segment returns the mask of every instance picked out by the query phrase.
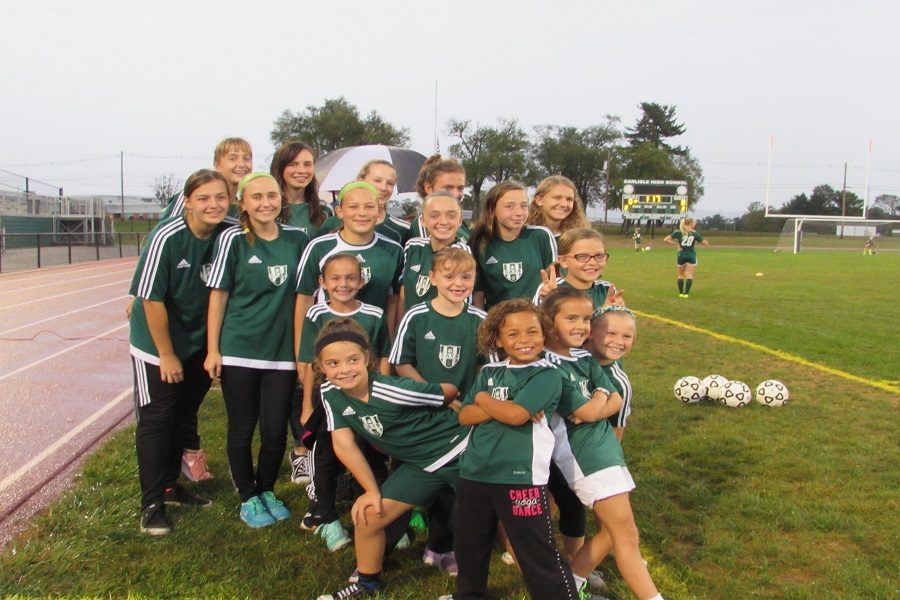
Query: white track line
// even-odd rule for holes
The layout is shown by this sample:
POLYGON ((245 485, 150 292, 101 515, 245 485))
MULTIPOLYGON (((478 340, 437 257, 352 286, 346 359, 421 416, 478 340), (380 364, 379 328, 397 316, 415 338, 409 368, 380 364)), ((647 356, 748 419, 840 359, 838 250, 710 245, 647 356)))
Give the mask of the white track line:
POLYGON ((32 305, 39 301, 51 300, 84 292, 103 288, 124 283, 130 283, 132 279, 127 279, 92 287, 85 288, 70 292, 29 300, 29 301, 16 304, 4 306, 0 306, 0 311, 6 310, 22 306, 32 305))
POLYGON ((133 273, 133 269, 129 268, 129 269, 105 273, 84 277, 79 277, 76 279, 71 279, 67 281, 63 281, 41 284, 35 286, 6 290, 0 290, 0 295, 9 294, 16 294, 41 288, 64 285, 67 283, 79 283, 87 280, 99 278, 133 273))
POLYGON ((36 325, 59 318, 71 315, 76 313, 94 308, 105 304, 122 300, 131 296, 123 295, 111 299, 74 310, 36 321, 10 329, 0 332, 0 336, 22 329, 36 325))
POLYGON ((82 273, 99 270, 104 270, 116 265, 110 263, 115 262, 123 262, 131 260, 136 262, 137 256, 103 260, 99 262, 100 266, 91 266, 84 268, 75 268, 84 265, 96 265, 99 261, 92 261, 88 263, 78 263, 70 265, 49 266, 38 269, 33 269, 26 271, 17 271, 0 273, 0 285, 18 283, 25 280, 31 281, 35 280, 66 276, 72 273, 82 273), (51 271, 46 273, 43 271, 51 271))
POLYGON ((0 494, 8 488, 30 470, 39 463, 55 452, 61 447, 113 408, 124 399, 132 394, 132 389, 128 388, 98 410, 92 415, 55 442, 7 477, 0 481, 0 494))
POLYGON ((28 369, 43 363, 56 357, 81 347, 114 332, 129 326, 129 324, 125 323, 91 338, 74 345, 26 365, 9 373, 0 376, 0 381, 4 380, 28 369))

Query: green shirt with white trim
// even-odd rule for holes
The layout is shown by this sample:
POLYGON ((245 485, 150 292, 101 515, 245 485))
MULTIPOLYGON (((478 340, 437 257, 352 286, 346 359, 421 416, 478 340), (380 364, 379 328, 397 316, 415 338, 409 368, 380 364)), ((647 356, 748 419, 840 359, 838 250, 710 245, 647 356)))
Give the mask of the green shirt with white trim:
MULTIPOLYGON (((316 237, 321 225, 324 225, 325 221, 318 227, 312 224, 309 213, 309 206, 306 202, 289 204, 290 216, 288 224, 302 230, 312 239, 316 237)), ((326 219, 333 214, 333 209, 322 202, 320 205, 325 215, 326 219)))
POLYGON ((485 311, 468 304, 460 314, 454 317, 448 317, 436 312, 430 301, 413 306, 404 316, 398 328, 396 340, 390 355, 390 363, 394 365, 411 364, 428 381, 440 383, 450 383, 457 387, 461 397, 465 395, 475 379, 476 366, 485 362, 476 349, 477 329, 486 316, 485 311))
POLYGON ((159 365, 159 353, 151 337, 142 300, 161 301, 166 308, 169 331, 175 354, 183 360, 206 348, 208 293, 206 282, 212 266, 214 246, 217 236, 229 226, 221 223, 207 239, 200 239, 193 234, 184 218, 180 217, 159 223, 149 234, 136 268, 132 284, 132 293, 135 297, 130 320, 130 344, 131 354, 151 364, 159 365))
MULTIPOLYGON (((404 307, 407 311, 413 305, 433 299, 437 295, 437 291, 431 284, 428 274, 432 268, 434 252, 429 238, 425 237, 410 238, 404 249, 403 273, 400 280, 404 291, 404 307)), ((467 253, 471 251, 465 239, 457 238, 449 247, 464 249, 467 253)))
POLYGON ((459 424, 456 412, 443 406, 444 400, 440 385, 433 383, 423 383, 400 377, 387 376, 370 372, 368 401, 363 401, 348 395, 328 380, 320 387, 328 430, 333 431, 348 427, 385 452, 401 461, 431 472, 455 461, 466 446, 470 429, 459 424))
POLYGON ((383 310, 375 306, 361 302, 356 310, 346 313, 336 312, 328 303, 321 303, 313 304, 307 312, 302 325, 301 342, 298 358, 299 362, 312 363, 315 359, 315 341, 321 329, 327 322, 339 317, 350 317, 365 331, 378 358, 387 357, 390 352, 390 342, 384 317, 383 310))
POLYGON ((515 240, 505 241, 496 237, 489 242, 480 254, 473 248, 478 265, 478 278, 475 289, 484 292, 486 310, 504 300, 516 298, 525 298, 532 299, 541 282, 541 271, 557 260, 556 244, 550 230, 545 227, 526 225, 515 240))
POLYGON ((357 294, 357 299, 386 310, 388 296, 399 291, 399 279, 402 272, 402 247, 397 243, 377 233, 369 243, 364 245, 353 245, 343 240, 338 232, 319 236, 310 243, 303 254, 300 264, 300 272, 295 292, 315 297, 319 289, 318 279, 321 272, 321 268, 327 258, 335 253, 345 253, 354 256, 360 261, 362 279, 364 284, 357 294))
POLYGON ((679 247, 678 258, 696 260, 696 251, 695 244, 704 240, 703 236, 697 231, 692 231, 689 235, 685 236, 679 229, 672 232, 671 237, 679 242, 679 247))
POLYGON ((549 419, 558 404, 562 387, 561 377, 551 363, 542 358, 526 365, 510 365, 508 361, 486 364, 465 397, 464 405, 474 404, 475 395, 483 390, 496 399, 513 402, 525 408, 532 415, 544 411, 544 416, 538 424, 530 420, 519 426, 506 425, 492 419, 475 426, 470 437, 469 444, 460 461, 460 477, 478 482, 517 485, 545 485, 548 480, 554 437, 549 425, 549 419))
POLYGON ((296 370, 293 338, 294 288, 300 256, 309 242, 307 234, 294 227, 278 224, 278 237, 272 240, 264 240, 255 235, 252 245, 245 231, 239 227, 230 228, 220 236, 217 242, 216 258, 208 282, 209 287, 225 291, 229 294, 220 336, 219 349, 224 365, 263 369, 296 370))
POLYGON ((563 389, 558 407, 551 419, 551 425, 555 438, 553 460, 569 483, 611 466, 625 465, 623 451, 607 419, 602 419, 596 422, 586 422, 576 425, 566 418, 570 414, 588 402, 595 391, 600 390, 609 395, 615 389, 613 384, 589 352, 572 348, 568 357, 546 350, 544 355, 547 360, 558 367, 558 372, 568 383, 563 389))

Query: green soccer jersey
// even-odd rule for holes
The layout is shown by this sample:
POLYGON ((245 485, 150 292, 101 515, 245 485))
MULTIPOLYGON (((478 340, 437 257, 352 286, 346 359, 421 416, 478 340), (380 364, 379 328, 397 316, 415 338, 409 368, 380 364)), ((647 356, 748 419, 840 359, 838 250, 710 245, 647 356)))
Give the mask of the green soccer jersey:
POLYGON ((695 244, 704 240, 703 236, 697 231, 692 231, 689 235, 685 236, 679 229, 672 232, 671 237, 679 242, 680 248, 679 247, 678 257, 685 259, 696 259, 696 251, 695 244))
POLYGON ((589 401, 595 391, 600 390, 608 394, 615 390, 603 369, 593 358, 589 352, 578 349, 571 349, 569 358, 550 351, 545 351, 545 358, 558 367, 559 374, 568 381, 570 385, 564 385, 558 407, 551 420, 555 441, 553 460, 570 484, 580 479, 608 467, 625 464, 622 448, 606 418, 596 422, 587 422, 576 425, 566 417, 589 401))
MULTIPOLYGON (((421 215, 420 215, 410 223, 410 230, 409 239, 417 237, 427 237, 429 236, 424 225, 423 220, 421 215)), ((467 240, 470 236, 470 230, 465 221, 463 221, 457 231, 456 237, 460 239, 467 240)))
POLYGON ((561 377, 551 363, 541 359, 526 365, 511 365, 506 361, 485 365, 465 397, 464 405, 474 404, 475 395, 482 391, 489 392, 494 399, 514 402, 525 408, 532 415, 542 411, 546 413, 538 424, 530 420, 519 426, 506 425, 494 420, 489 420, 474 427, 468 446, 460 461, 460 477, 474 481, 513 485, 545 485, 548 480, 554 437, 548 422, 559 401, 562 386, 561 377))
POLYGON ((315 341, 320 331, 325 324, 333 319, 343 317, 352 318, 366 333, 377 356, 386 358, 390 352, 390 342, 384 317, 383 310, 375 306, 361 302, 357 309, 348 313, 337 312, 327 303, 318 303, 311 306, 306 315, 302 324, 301 343, 298 358, 298 362, 312 363, 315 358, 315 341))
MULTIPOLYGON (((605 280, 596 280, 589 289, 583 290, 591 300, 594 310, 603 306, 612 284, 605 280)), ((556 282, 558 288, 569 288, 573 287, 565 278, 559 277, 556 282)), ((536 305, 540 305, 542 301, 540 294, 543 284, 541 284, 533 297, 533 301, 536 305)))
POLYGON ((222 234, 217 243, 216 257, 208 283, 209 287, 223 290, 229 293, 220 337, 219 348, 224 365, 264 369, 295 370, 296 364, 293 343, 293 310, 295 297, 294 286, 300 257, 309 242, 307 234, 297 228, 278 224, 278 237, 273 240, 263 240, 257 236, 251 245, 245 231, 239 227, 231 228, 222 234))
POLYGON ((357 294, 357 299, 386 310, 388 296, 399 291, 399 279, 402 272, 402 246, 376 232, 370 243, 363 245, 355 245, 345 242, 338 232, 316 238, 308 246, 301 259, 299 276, 296 289, 297 293, 316 297, 319 287, 318 279, 325 260, 330 256, 337 253, 346 253, 354 256, 360 261, 362 278, 364 284, 357 294))
POLYGON ((130 319, 130 346, 131 354, 150 364, 159 365, 159 354, 151 337, 143 304, 144 300, 162 302, 166 308, 169 332, 176 356, 183 360, 206 348, 208 292, 206 282, 211 269, 214 245, 217 235, 229 227, 221 223, 209 238, 201 239, 194 236, 183 217, 160 222, 149 234, 137 265, 132 285, 132 294, 136 297, 130 319))
POLYGON ((616 361, 602 367, 608 378, 622 397, 623 401, 623 406, 617 414, 611 416, 607 419, 611 426, 616 427, 625 427, 632 410, 633 388, 628 376, 622 367, 620 361, 616 361))
MULTIPOLYGON (((413 305, 433 299, 437 295, 437 291, 431 284, 428 274, 432 267, 434 251, 429 238, 424 237, 410 238, 406 244, 404 251, 403 272, 400 280, 404 291, 404 307, 407 311, 413 305)), ((460 248, 470 253, 470 249, 465 239, 457 238, 449 247, 460 248)))
POLYGON ((460 314, 454 317, 447 317, 435 311, 430 301, 413 306, 404 316, 397 330, 397 337, 390 355, 390 363, 394 365, 410 364, 428 381, 440 383, 450 383, 457 387, 461 396, 465 395, 475 379, 476 366, 485 362, 476 350, 477 329, 486 316, 485 312, 468 304, 460 314))
MULTIPOLYGON (((300 203, 289 204, 290 216, 288 224, 304 231, 311 239, 317 236, 319 228, 311 223, 309 212, 309 205, 305 202, 300 203)), ((324 204, 320 204, 324 212, 326 219, 333 214, 331 207, 324 204)), ((321 224, 324 225, 325 221, 321 224)))
POLYGON ((393 457, 429 472, 433 472, 455 460, 466 447, 470 428, 459 425, 457 414, 451 409, 443 407, 444 399, 440 386, 435 383, 417 382, 407 378, 387 376, 370 372, 368 402, 346 395, 340 388, 327 381, 320 388, 329 432, 348 427, 393 457))
POLYGON ((504 300, 516 298, 532 298, 541 282, 541 271, 557 260, 556 244, 549 229, 539 226, 524 226, 519 236, 515 240, 507 242, 496 237, 487 244, 482 253, 475 253, 478 266, 478 278, 475 289, 484 292, 486 310, 504 300))

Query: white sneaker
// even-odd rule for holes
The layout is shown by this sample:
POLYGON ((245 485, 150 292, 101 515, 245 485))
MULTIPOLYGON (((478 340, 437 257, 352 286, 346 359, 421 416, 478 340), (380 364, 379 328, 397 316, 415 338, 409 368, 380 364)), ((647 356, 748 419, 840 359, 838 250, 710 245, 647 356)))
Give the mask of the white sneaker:
POLYGON ((291 467, 291 481, 296 484, 306 484, 311 481, 310 474, 308 453, 297 453, 292 449, 289 456, 291 467))

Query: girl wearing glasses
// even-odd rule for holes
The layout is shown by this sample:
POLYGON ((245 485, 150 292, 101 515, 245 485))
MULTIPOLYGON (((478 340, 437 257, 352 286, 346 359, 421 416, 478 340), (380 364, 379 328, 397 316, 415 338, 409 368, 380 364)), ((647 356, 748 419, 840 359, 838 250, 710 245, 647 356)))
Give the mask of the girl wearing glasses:
POLYGON ((537 186, 527 219, 527 224, 547 227, 558 241, 561 234, 571 229, 589 227, 589 223, 586 217, 581 199, 573 182, 567 178, 559 175, 553 175, 542 180, 537 186))
POLYGON ((601 234, 595 230, 588 228, 570 229, 560 236, 558 245, 559 255, 558 262, 565 275, 557 278, 553 266, 541 272, 542 283, 533 297, 534 303, 539 305, 550 291, 558 287, 569 287, 585 291, 591 299, 594 309, 607 305, 624 305, 622 291, 618 291, 612 283, 602 278, 609 256, 605 248, 605 243, 601 234))

